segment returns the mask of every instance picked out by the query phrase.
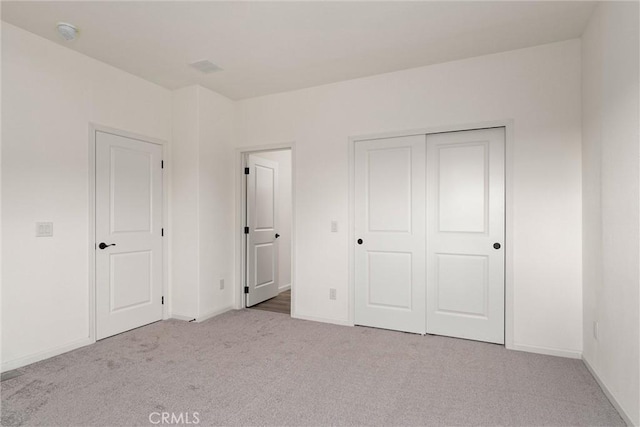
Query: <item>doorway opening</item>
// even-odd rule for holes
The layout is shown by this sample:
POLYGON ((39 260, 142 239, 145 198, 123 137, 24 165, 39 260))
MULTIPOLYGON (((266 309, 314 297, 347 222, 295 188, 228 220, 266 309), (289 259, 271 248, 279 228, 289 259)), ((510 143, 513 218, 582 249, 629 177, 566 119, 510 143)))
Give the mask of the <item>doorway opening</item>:
POLYGON ((242 268, 243 274, 242 305, 247 308, 269 311, 291 315, 292 287, 292 256, 293 208, 292 197, 293 193, 292 152, 290 148, 243 152, 243 189, 242 201, 243 247, 242 268))

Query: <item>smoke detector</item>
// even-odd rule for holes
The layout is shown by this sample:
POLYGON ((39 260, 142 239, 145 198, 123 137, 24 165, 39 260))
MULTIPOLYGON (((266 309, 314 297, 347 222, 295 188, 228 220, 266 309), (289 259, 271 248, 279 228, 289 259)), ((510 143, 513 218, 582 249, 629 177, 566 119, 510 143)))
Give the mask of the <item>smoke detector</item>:
POLYGON ((208 60, 200 60, 202 61, 193 62, 188 65, 203 73, 208 74, 220 71, 222 71, 222 68, 216 65, 210 61, 208 60))
POLYGON ((60 35, 67 41, 72 41, 77 37, 78 29, 74 26, 70 24, 62 22, 58 22, 57 25, 57 30, 60 35))

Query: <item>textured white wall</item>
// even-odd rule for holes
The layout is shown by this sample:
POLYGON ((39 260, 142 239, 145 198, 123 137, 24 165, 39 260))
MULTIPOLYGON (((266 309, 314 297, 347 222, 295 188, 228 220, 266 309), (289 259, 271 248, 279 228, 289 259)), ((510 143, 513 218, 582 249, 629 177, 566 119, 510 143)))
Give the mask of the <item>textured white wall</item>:
POLYGON ((2 244, 3 248, 2 293, 2 369, 17 366, 88 342, 89 333, 88 254, 88 172, 89 122, 95 123, 169 141, 171 136, 171 93, 167 90, 10 25, 2 22, 2 244), (35 238, 35 221, 53 221, 55 236, 48 238, 35 238))
POLYGON ((637 2, 603 2, 598 5, 582 38, 583 118, 583 230, 584 252, 584 357, 633 423, 640 426, 640 250, 640 195, 639 48, 639 8, 637 2), (598 340, 594 336, 594 324, 599 323, 598 340))
POLYGON ((291 150, 280 150, 258 153, 256 156, 271 160, 277 162, 279 167, 279 196, 278 227, 277 231, 280 235, 278 242, 279 270, 278 269, 279 283, 280 288, 291 284, 291 247, 292 237, 291 232, 292 228, 292 165, 291 150))
POLYGON ((246 147, 296 141, 296 229, 295 304, 298 315, 340 322, 348 321, 348 210, 348 136, 437 126, 514 119, 514 216, 513 233, 515 312, 515 344, 528 348, 576 356, 582 352, 581 225, 581 149, 580 40, 563 42, 354 80, 292 92, 245 100, 238 103, 238 145, 246 147), (339 219, 340 233, 330 233, 330 220, 339 219), (329 300, 329 288, 337 288, 337 301, 329 300))

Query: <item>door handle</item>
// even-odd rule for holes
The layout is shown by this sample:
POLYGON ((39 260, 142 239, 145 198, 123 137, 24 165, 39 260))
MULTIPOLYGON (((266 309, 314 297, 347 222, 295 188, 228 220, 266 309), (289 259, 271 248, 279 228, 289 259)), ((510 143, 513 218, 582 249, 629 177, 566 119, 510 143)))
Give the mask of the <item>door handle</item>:
POLYGON ((281 236, 277 233, 276 232, 275 237, 276 239, 280 237, 281 236))
POLYGON ((495 248, 496 250, 501 248, 501 247, 500 243, 494 243, 493 246, 494 250, 495 248))
POLYGON ((360 246, 361 245, 363 244, 363 240, 362 239, 358 239, 357 242, 360 246))
POLYGON ((98 246, 99 248, 103 250, 110 246, 116 246, 115 242, 114 244, 107 244, 103 242, 101 242, 98 246))

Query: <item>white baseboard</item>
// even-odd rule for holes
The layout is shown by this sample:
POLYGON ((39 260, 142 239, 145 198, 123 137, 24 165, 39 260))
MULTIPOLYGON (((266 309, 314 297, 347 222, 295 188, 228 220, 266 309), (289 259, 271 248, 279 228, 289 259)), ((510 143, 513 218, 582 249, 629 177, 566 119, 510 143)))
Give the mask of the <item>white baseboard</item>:
POLYGON ((9 361, 4 362, 1 364, 0 371, 4 372, 26 366, 33 363, 56 356, 94 343, 92 339, 87 337, 56 347, 35 353, 9 361))
POLYGON ((296 319, 312 321, 332 324, 344 326, 355 326, 351 322, 344 320, 340 320, 325 318, 310 316, 295 314, 292 313, 291 317, 296 319))
POLYGON ((614 395, 604 383, 601 379, 596 370, 593 368, 585 357, 581 357, 583 362, 598 384, 608 399, 629 427, 633 427, 634 423, 632 422, 631 418, 624 410, 620 405, 614 395))
POLYGON ((284 292, 291 289, 291 285, 290 283, 286 285, 284 285, 278 288, 278 291, 279 293, 284 292))
POLYGON ((189 322, 192 321, 196 320, 193 316, 189 316, 183 315, 176 313, 171 313, 170 316, 170 318, 180 320, 189 322))
POLYGON ((563 349, 543 347, 537 346, 533 346, 522 344, 512 344, 505 347, 510 350, 522 351, 527 352, 546 355, 576 359, 582 359, 582 354, 580 351, 563 349))
POLYGON ((196 323, 199 323, 227 312, 232 310, 235 309, 231 306, 230 306, 217 310, 213 311, 198 317, 196 320, 196 323))

